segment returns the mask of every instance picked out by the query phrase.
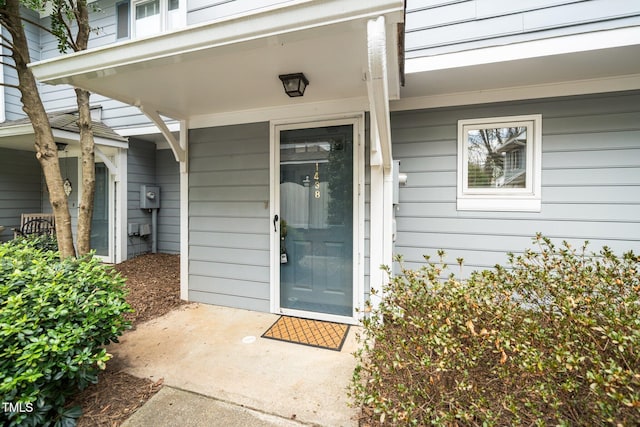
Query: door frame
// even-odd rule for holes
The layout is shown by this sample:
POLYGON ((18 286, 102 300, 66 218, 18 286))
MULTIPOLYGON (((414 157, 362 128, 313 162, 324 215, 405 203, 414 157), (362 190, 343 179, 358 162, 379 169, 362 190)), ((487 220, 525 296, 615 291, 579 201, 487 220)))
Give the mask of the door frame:
MULTIPOLYGON (((116 258, 116 236, 121 225, 116 219, 118 207, 117 206, 119 202, 116 198, 116 191, 117 171, 113 170, 114 162, 111 165, 96 156, 95 164, 101 163, 106 166, 107 176, 107 196, 109 205, 107 210, 108 222, 108 255, 100 255, 96 254, 95 257, 99 259, 104 263, 111 264, 119 262, 116 258)), ((82 174, 82 167, 81 158, 78 156, 78 204, 78 208, 84 186, 81 178, 82 174)), ((109 157, 109 161, 114 161, 112 157, 117 157, 117 154, 109 157)))
POLYGON ((270 241, 270 309, 273 313, 320 320, 354 324, 358 324, 358 315, 364 308, 364 225, 365 221, 364 182, 365 161, 364 157, 365 136, 364 113, 355 113, 335 116, 328 116, 297 120, 270 121, 270 213, 269 219, 270 241), (286 130, 334 126, 353 125, 353 234, 353 287, 352 316, 346 316, 290 309, 280 307, 280 241, 279 237, 280 221, 276 221, 277 231, 274 231, 273 217, 280 214, 280 140, 279 136, 281 131, 286 130))

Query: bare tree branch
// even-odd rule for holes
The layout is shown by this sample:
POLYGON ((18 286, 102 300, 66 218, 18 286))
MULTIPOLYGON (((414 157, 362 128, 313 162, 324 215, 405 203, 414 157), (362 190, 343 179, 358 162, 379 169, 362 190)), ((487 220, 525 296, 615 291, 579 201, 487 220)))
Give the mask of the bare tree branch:
MULTIPOLYGON (((20 86, 7 83, 0 83, 0 86, 20 90, 20 86)), ((3 65, 5 64, 0 64, 3 65)))
MULTIPOLYGON (((12 68, 12 69, 17 70, 17 67, 13 64, 5 62, 0 62, 0 65, 12 68)), ((9 58, 13 59, 11 55, 2 54, 4 55, 0 55, 0 57, 9 58)))
POLYGON ((3 11, 1 15, 9 19, 0 19, 0 24, 12 35, 12 39, 7 38, 7 37, 0 33, 0 39, 7 43, 6 47, 12 52, 14 60, 15 61, 15 56, 26 63, 31 62, 29 57, 24 58, 24 52, 15 45, 13 38, 19 35, 10 20, 12 16, 10 13, 3 11))

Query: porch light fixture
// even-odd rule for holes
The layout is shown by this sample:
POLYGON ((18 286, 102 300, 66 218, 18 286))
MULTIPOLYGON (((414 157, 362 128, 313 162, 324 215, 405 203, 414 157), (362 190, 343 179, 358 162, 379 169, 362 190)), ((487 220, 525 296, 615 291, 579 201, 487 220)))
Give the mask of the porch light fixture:
POLYGON ((56 143, 57 151, 65 151, 68 145, 67 143, 57 142, 56 143))
POLYGON ((292 73, 294 74, 279 75, 279 79, 282 81, 284 89, 286 93, 289 97, 299 97, 303 96, 306 88, 309 84, 308 80, 303 73, 292 73))

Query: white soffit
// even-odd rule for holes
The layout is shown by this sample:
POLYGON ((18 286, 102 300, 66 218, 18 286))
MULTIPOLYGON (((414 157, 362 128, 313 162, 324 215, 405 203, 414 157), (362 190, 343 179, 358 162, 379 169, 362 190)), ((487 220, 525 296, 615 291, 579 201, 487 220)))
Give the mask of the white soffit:
MULTIPOLYGON (((276 8, 245 16, 195 26, 145 39, 133 40, 39 62, 30 65, 37 79, 48 84, 70 84, 133 105, 140 105, 177 119, 237 111, 366 96, 366 84, 364 77, 367 61, 366 23, 370 19, 385 15, 391 34, 395 34, 395 25, 404 19, 402 0, 327 0, 323 1, 293 1, 276 8), (302 71, 311 81, 303 98, 287 98, 277 75, 302 71)), ((398 64, 397 48, 388 52, 390 64, 398 64)), ((397 82, 390 82, 390 87, 397 87, 397 82)))

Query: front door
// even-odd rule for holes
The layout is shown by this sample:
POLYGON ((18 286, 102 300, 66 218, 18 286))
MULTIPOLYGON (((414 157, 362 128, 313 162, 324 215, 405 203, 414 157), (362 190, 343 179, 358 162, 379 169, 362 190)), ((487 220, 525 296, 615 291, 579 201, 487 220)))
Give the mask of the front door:
POLYGON ((341 125, 291 129, 278 129, 276 136, 279 142, 278 179, 279 185, 275 188, 278 210, 274 219, 274 230, 279 241, 276 248, 279 261, 279 288, 277 294, 279 312, 321 319, 334 316, 353 317, 354 309, 354 124, 341 125))
POLYGON ((110 249, 110 235, 112 227, 110 225, 110 194, 109 187, 110 177, 109 172, 105 164, 96 162, 95 167, 95 181, 94 208, 91 226, 91 248, 96 251, 96 255, 100 256, 112 263, 110 249))

